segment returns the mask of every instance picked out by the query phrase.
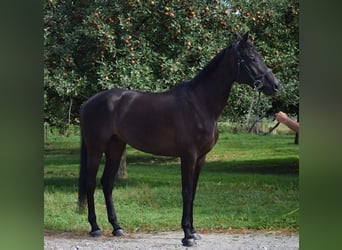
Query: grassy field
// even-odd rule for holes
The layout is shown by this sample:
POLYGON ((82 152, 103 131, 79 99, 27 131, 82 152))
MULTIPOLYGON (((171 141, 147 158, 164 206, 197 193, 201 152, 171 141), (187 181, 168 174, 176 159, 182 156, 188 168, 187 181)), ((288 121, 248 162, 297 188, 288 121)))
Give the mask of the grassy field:
MULTIPOLYGON (((271 135, 265 136, 246 134, 230 134, 226 132, 220 134, 219 140, 213 151, 209 153, 206 163, 200 176, 194 208, 194 216, 195 226, 198 230, 259 229, 274 230, 283 229, 297 232, 299 228, 298 220, 299 208, 298 176, 299 166, 298 145, 293 145, 294 135, 271 135)), ((113 194, 119 221, 126 232, 180 230, 180 224, 182 209, 181 189, 179 160, 175 158, 158 157, 140 152, 127 147, 128 179, 117 182, 113 194)), ((86 214, 77 214, 77 185, 79 166, 79 138, 77 134, 66 138, 50 134, 45 143, 44 168, 44 223, 46 231, 86 231, 90 230, 86 214)), ((107 220, 105 205, 99 181, 95 196, 97 216, 100 227, 105 230, 112 230, 107 220)), ((98 178, 102 175, 103 164, 101 165, 98 178)))

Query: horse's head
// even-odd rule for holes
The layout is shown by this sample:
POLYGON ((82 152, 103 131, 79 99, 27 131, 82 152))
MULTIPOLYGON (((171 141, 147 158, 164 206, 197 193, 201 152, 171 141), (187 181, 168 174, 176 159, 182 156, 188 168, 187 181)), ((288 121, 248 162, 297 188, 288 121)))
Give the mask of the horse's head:
POLYGON ((280 82, 273 73, 272 70, 267 67, 265 63, 260 56, 252 43, 248 41, 248 31, 243 37, 239 37, 239 40, 234 46, 237 56, 238 69, 237 70, 237 82, 241 83, 245 83, 249 85, 253 88, 263 92, 264 94, 268 95, 272 95, 276 94, 279 90, 280 82))

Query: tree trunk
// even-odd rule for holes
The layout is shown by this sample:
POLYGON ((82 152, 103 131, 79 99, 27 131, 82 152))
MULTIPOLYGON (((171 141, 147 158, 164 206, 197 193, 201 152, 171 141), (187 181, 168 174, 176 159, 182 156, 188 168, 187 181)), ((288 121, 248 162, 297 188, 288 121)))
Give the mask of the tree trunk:
POLYGON ((73 100, 71 96, 70 97, 70 101, 68 113, 68 126, 72 125, 71 124, 71 115, 73 100))
POLYGON ((117 173, 116 178, 117 179, 121 180, 129 178, 128 177, 127 169, 126 158, 126 150, 124 150, 124 151, 121 158, 119 169, 117 173))

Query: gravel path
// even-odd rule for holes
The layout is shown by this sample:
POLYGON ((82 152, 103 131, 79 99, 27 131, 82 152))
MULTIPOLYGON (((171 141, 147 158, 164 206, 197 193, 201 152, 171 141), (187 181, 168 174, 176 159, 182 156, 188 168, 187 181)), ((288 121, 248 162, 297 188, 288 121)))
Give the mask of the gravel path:
MULTIPOLYGON (((108 236, 103 236, 99 238, 92 238, 86 235, 78 236, 65 233, 49 235, 44 235, 44 249, 47 250, 67 249, 74 250, 79 249, 100 250, 112 249, 110 250, 129 249, 143 250, 152 249, 189 249, 181 245, 181 240, 183 236, 183 231, 178 231, 176 232, 167 232, 152 234, 145 234, 141 233, 135 234, 129 234, 123 237, 119 238, 108 236)), ((277 250, 295 250, 299 249, 299 235, 293 235, 266 234, 254 233, 238 234, 216 233, 202 234, 201 233, 202 239, 197 241, 196 244, 192 249, 200 249, 221 250, 225 249, 234 250, 268 250, 272 249, 277 250)))

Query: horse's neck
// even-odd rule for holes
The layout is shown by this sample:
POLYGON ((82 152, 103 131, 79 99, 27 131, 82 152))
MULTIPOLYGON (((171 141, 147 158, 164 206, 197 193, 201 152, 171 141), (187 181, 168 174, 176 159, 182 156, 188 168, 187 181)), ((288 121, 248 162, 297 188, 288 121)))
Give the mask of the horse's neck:
POLYGON ((229 62, 228 53, 231 51, 226 51, 223 55, 219 55, 218 54, 219 58, 214 58, 193 80, 194 82, 193 95, 197 102, 201 107, 202 112, 207 112, 212 119, 217 120, 222 112, 226 104, 228 97, 230 93, 231 87, 234 81, 233 76, 234 69, 232 68, 233 62, 229 62), (210 65, 213 63, 215 65, 210 65))

